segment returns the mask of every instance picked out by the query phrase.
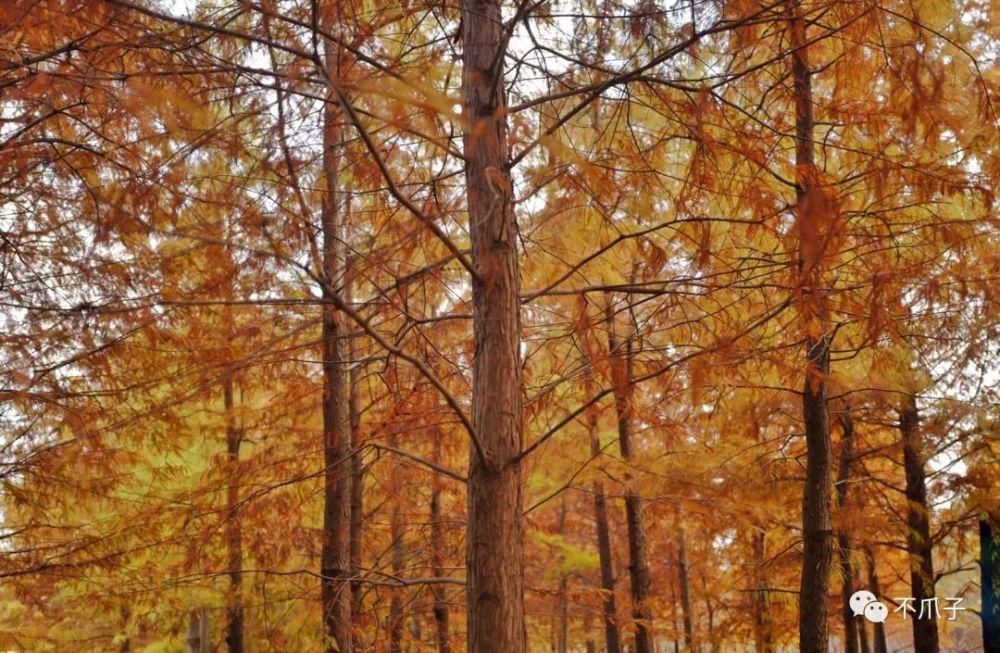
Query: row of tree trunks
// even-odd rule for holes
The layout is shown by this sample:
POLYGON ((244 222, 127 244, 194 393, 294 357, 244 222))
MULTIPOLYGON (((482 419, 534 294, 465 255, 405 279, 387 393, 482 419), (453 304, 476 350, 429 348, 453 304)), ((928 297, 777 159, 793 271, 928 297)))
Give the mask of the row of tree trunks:
POLYGON ((466 564, 467 632, 469 653, 524 653, 526 646, 523 594, 523 495, 520 453, 523 446, 520 297, 520 278, 512 184, 509 170, 504 75, 506 36, 501 0, 461 0, 461 19, 463 112, 466 122, 463 139, 468 217, 472 254, 472 302, 474 354, 472 376, 472 428, 474 437, 467 484, 467 547, 466 564))

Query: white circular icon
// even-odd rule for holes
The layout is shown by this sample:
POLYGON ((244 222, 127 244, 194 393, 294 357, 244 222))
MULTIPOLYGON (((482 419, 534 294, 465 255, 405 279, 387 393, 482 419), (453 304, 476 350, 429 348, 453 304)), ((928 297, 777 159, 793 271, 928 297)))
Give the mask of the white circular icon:
POLYGON ((864 615, 867 620, 873 623, 881 623, 886 621, 888 614, 888 608, 880 602, 874 601, 866 605, 864 611, 864 615))
POLYGON ((849 600, 849 604, 853 612, 853 616, 859 616, 864 614, 865 607, 870 603, 876 602, 877 600, 876 596, 871 592, 866 590, 860 590, 853 593, 849 600))

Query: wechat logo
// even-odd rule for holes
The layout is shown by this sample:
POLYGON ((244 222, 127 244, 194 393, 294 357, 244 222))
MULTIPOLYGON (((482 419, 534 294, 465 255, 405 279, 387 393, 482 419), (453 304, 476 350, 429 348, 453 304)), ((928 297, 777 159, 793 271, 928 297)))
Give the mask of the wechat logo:
POLYGON ((863 615, 869 622, 876 623, 881 623, 885 622, 888 616, 888 609, 883 603, 879 602, 874 594, 866 590, 859 590, 852 595, 849 600, 849 604, 855 616, 863 615))

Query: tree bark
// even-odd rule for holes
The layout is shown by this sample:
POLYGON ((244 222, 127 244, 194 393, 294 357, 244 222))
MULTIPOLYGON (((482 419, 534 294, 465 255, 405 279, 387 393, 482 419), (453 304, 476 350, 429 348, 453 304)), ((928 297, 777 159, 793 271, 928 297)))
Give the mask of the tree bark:
MULTIPOLYGON (((625 478, 625 498, 626 518, 629 547, 629 564, 632 598, 632 612, 636 627, 635 644, 637 653, 653 653, 653 643, 651 634, 652 616, 647 601, 650 593, 651 581, 647 551, 647 542, 643 516, 643 501, 634 480, 628 473, 625 478)), ((619 449, 623 459, 629 464, 634 458, 632 406, 632 339, 627 337, 623 343, 619 343, 615 330, 615 320, 610 301, 607 307, 608 341, 612 364, 614 402, 617 420, 619 449)))
MULTIPOLYGON (((877 598, 882 598, 875 560, 874 553, 870 547, 865 547, 864 551, 867 569, 868 580, 870 589, 877 598)), ((875 623, 873 626, 873 647, 874 653, 888 653, 887 640, 883 623, 875 623)))
MULTIPOLYGON (((333 298, 344 272, 344 193, 340 185, 344 142, 343 125, 335 94, 331 89, 324 109, 323 164, 325 187, 322 210, 322 293, 325 300, 322 310, 323 395, 322 400, 324 459, 324 504, 321 561, 321 596, 327 652, 348 653, 352 652, 351 568, 350 551, 351 529, 351 460, 348 373, 344 342, 347 332, 341 314, 334 306, 333 298)), ((339 66, 334 45, 327 44, 325 62, 329 75, 335 75, 339 66)))
POLYGON ((467 122, 463 135, 466 185, 473 268, 472 299, 474 345, 472 403, 472 422, 475 438, 467 487, 467 631, 469 653, 524 653, 526 644, 523 598, 523 495, 521 466, 518 457, 523 445, 519 272, 512 185, 509 169, 503 65, 506 41, 500 0, 461 0, 463 114, 467 122))
POLYGON ((830 360, 829 323, 819 286, 822 280, 821 260, 815 236, 821 221, 829 220, 830 215, 816 215, 821 205, 822 189, 818 188, 813 149, 813 100, 807 51, 806 26, 799 0, 789 0, 788 8, 791 39, 796 129, 796 219, 799 234, 800 282, 803 317, 807 334, 815 330, 814 323, 819 323, 821 335, 807 335, 807 368, 802 397, 807 456, 802 505, 803 559, 799 599, 799 644, 801 653, 828 653, 828 627, 827 600, 834 545, 830 509, 830 492, 832 450, 826 401, 826 386, 830 360))
MULTIPOLYGON (((601 587, 604 594, 603 607, 603 620, 605 636, 605 653, 621 653, 620 633, 617 621, 617 607, 614 571, 606 497, 603 485, 600 481, 594 481, 592 488, 594 503, 595 522, 601 587)), ((589 410, 588 415, 588 425, 591 455, 595 458, 601 454, 598 425, 598 416, 596 410, 589 410)), ((587 385, 593 385, 593 372, 589 359, 586 364, 587 385)))
MULTIPOLYGON (((915 599, 914 604, 919 611, 922 600, 931 600, 934 596, 935 579, 932 555, 932 544, 929 519, 930 511, 927 501, 924 447, 919 425, 919 415, 915 395, 907 394, 899 411, 899 426, 902 440, 905 477, 905 491, 907 502, 907 547, 909 556, 911 577, 911 596, 915 599)), ((915 653, 937 653, 939 649, 937 622, 934 610, 930 609, 928 615, 915 614, 911 620, 915 653)))
MULTIPOLYGON (((854 570, 852 562, 850 537, 847 531, 846 520, 841 519, 838 535, 839 562, 842 582, 841 607, 844 626, 844 653, 859 653, 858 621, 850 604, 850 598, 854 591, 854 570)), ((851 415, 846 410, 838 418, 842 428, 842 435, 836 486, 837 505, 840 510, 846 510, 849 499, 850 470, 854 453, 854 425, 851 415)))
POLYGON ((234 407, 233 380, 231 376, 226 376, 223 388, 226 429, 227 457, 229 465, 227 491, 227 530, 226 535, 230 589, 225 640, 228 653, 244 653, 244 614, 242 604, 242 536, 238 507, 240 498, 239 494, 238 469, 241 434, 237 425, 234 407))

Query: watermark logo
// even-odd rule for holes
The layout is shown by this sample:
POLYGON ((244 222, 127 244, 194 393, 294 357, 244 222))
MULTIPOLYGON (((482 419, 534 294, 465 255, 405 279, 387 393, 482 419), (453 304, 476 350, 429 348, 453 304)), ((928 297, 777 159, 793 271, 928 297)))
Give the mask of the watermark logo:
POLYGON ((869 621, 873 623, 881 623, 887 620, 888 614, 888 608, 882 603, 878 601, 876 597, 872 592, 865 590, 859 590, 853 594, 849 600, 850 605, 855 617, 862 614, 869 621))
MULTIPOLYGON (((863 615, 870 623, 882 623, 887 620, 889 613, 888 607, 883 603, 878 601, 876 596, 872 592, 865 590, 860 590, 853 593, 849 600, 849 604, 855 617, 863 615)), ((942 610, 939 605, 937 597, 920 600, 919 612, 914 606, 916 599, 912 597, 898 597, 894 599, 897 605, 893 612, 902 612, 902 617, 905 622, 908 614, 917 619, 940 619, 942 610)), ((943 599, 949 604, 942 611, 948 614, 947 620, 952 621, 957 620, 957 613, 967 609, 959 605, 964 599, 960 597, 951 597, 943 599)))

